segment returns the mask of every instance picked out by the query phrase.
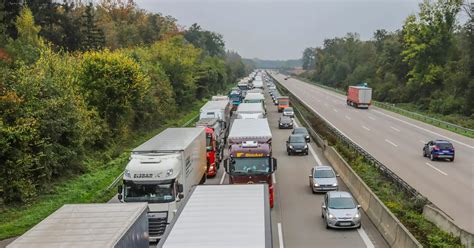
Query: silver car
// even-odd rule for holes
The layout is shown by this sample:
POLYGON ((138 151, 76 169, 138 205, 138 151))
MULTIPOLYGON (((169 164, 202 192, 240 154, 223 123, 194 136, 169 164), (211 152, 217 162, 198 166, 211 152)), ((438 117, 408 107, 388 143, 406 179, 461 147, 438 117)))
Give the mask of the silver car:
POLYGON ((349 192, 339 191, 331 191, 326 194, 322 206, 322 210, 321 215, 324 219, 326 223, 326 228, 361 228, 361 220, 360 205, 356 205, 355 201, 352 196, 349 192))
POLYGON ((311 169, 311 173, 309 176, 309 181, 310 189, 311 187, 313 193, 320 192, 325 192, 329 191, 338 190, 338 185, 337 176, 338 176, 330 166, 316 166, 311 169))
POLYGON ((291 118, 294 118, 294 111, 292 107, 288 107, 284 109, 283 112, 283 116, 287 116, 291 118))

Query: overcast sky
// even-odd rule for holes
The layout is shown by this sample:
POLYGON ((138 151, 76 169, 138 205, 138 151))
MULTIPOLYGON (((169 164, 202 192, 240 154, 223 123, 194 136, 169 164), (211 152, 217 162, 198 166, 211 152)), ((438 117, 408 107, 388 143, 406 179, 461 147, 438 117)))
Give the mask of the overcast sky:
POLYGON ((137 6, 152 12, 157 12, 175 17, 179 25, 187 27, 196 22, 205 29, 223 34, 227 49, 235 50, 245 58, 280 59, 300 58, 305 47, 321 46, 324 39, 344 35, 349 32, 358 32, 362 39, 370 39, 376 29, 400 30, 407 15, 417 13, 419 0, 279 0, 259 0, 255 1, 247 0, 136 0, 137 6))

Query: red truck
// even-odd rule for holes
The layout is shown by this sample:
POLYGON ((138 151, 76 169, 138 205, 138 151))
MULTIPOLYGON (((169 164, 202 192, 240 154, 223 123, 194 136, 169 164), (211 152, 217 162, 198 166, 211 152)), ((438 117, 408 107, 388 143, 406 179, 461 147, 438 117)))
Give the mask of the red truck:
POLYGON ((349 86, 348 90, 347 99, 347 105, 352 106, 356 108, 367 108, 371 105, 372 93, 372 89, 368 87, 360 86, 349 86))
POLYGON ((224 160, 224 166, 226 171, 229 176, 229 184, 253 184, 264 183, 268 184, 270 205, 273 209, 274 199, 274 187, 272 177, 277 168, 277 160, 272 157, 272 151, 271 146, 272 134, 267 119, 235 119, 233 123, 228 137, 229 153, 229 158, 224 160))
POLYGON ((219 127, 218 120, 215 118, 205 118, 200 120, 196 123, 196 127, 205 127, 206 139, 206 147, 207 169, 207 177, 213 177, 217 175, 217 170, 219 169, 220 159, 220 153, 221 155, 220 147, 217 140, 217 131, 215 127, 219 127))
POLYGON ((289 107, 289 102, 290 100, 288 96, 281 96, 277 98, 278 104, 278 112, 283 112, 284 109, 289 107))

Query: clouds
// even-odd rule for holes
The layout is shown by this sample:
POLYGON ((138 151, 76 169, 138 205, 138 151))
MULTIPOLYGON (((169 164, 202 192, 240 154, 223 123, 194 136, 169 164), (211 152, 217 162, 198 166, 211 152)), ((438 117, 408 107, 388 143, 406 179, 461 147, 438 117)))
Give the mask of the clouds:
POLYGON ((324 39, 344 35, 348 32, 356 32, 360 34, 362 39, 369 39, 376 29, 396 30, 401 28, 404 20, 408 15, 416 12, 418 7, 418 1, 414 0, 351 0, 305 0, 287 1, 279 0, 275 1, 263 0, 252 1, 246 0, 136 0, 137 4, 142 8, 155 12, 159 12, 177 18, 180 25, 188 26, 196 22, 206 29, 220 33, 224 36, 227 48, 238 51, 243 57, 269 59, 277 59, 300 58, 305 47, 322 45, 324 39))

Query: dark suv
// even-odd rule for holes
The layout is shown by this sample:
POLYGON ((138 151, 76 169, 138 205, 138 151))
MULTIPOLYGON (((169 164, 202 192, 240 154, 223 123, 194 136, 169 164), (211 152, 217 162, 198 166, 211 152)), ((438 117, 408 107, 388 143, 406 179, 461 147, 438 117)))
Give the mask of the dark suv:
POLYGON ((437 159, 447 159, 450 161, 454 161, 455 155, 455 151, 453 146, 451 142, 444 140, 433 140, 424 145, 423 150, 423 155, 424 157, 428 157, 433 161, 437 159))

